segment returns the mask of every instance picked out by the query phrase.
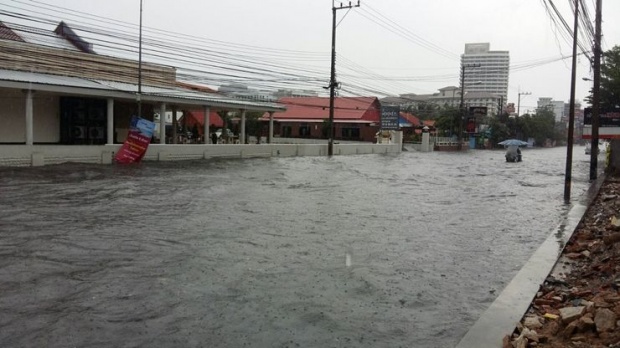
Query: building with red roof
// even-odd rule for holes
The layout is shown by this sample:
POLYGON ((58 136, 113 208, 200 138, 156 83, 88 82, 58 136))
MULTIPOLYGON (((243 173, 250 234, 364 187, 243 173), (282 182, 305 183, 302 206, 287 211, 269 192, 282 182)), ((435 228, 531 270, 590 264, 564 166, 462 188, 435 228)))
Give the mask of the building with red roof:
MULTIPOLYGON (((298 138, 308 138, 327 139, 329 115, 329 97, 285 97, 279 99, 278 103, 286 107, 286 111, 273 114, 274 124, 274 134, 281 137, 298 138)), ((349 140, 373 142, 380 127, 380 103, 376 97, 335 97, 334 102, 334 124, 335 140, 349 140)), ((260 121, 269 121, 269 115, 267 112, 260 121)))
POLYGON ((399 124, 400 128, 403 132, 404 139, 407 139, 413 135, 417 130, 422 128, 422 124, 419 118, 414 115, 410 113, 401 111, 399 114, 399 124))
MULTIPOLYGON (((195 110, 193 111, 184 111, 183 116, 179 120, 179 125, 184 125, 188 130, 197 129, 198 131, 198 136, 202 137, 204 131, 205 111, 200 111, 195 110)), ((215 131, 219 128, 223 128, 223 119, 218 115, 216 110, 211 110, 209 114, 209 122, 210 130, 215 131)))

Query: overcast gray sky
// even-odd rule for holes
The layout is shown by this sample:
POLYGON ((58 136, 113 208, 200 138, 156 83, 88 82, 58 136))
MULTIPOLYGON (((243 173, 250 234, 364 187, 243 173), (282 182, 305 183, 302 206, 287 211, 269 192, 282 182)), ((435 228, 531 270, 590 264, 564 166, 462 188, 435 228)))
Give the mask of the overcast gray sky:
MULTIPOLYGON (((492 50, 506 50, 510 52, 511 67, 509 86, 509 101, 516 104, 519 91, 532 93, 521 97, 521 111, 533 110, 539 97, 548 97, 568 102, 570 94, 571 60, 572 46, 567 34, 552 22, 543 0, 362 0, 359 8, 337 11, 339 24, 337 30, 338 74, 344 90, 351 90, 355 84, 357 94, 364 94, 359 88, 392 94, 412 93, 423 94, 436 92, 438 88, 453 85, 458 87, 459 61, 465 43, 490 42, 492 50), (560 59, 547 65, 540 62, 554 59, 560 59)), ((329 78, 331 40, 332 0, 242 0, 230 1, 178 0, 143 0, 143 28, 152 28, 244 46, 244 54, 251 56, 254 50, 284 55, 291 65, 307 68, 317 80, 309 85, 326 86, 329 78)), ((48 19, 86 24, 97 19, 87 14, 135 24, 139 23, 139 0, 109 0, 105 1, 81 0, 1 0, 7 11, 45 13, 48 19)), ((620 0, 603 0, 603 49, 607 50, 620 43, 620 21, 614 21, 611 15, 620 13, 620 0)), ((592 83, 581 79, 591 76, 588 59, 579 55, 576 98, 583 101, 592 83)), ((572 29, 573 17, 569 0, 554 0, 555 4, 572 29)), ((594 17, 594 0, 583 0, 593 21, 594 17)), ((144 60, 157 60, 145 53, 144 60)), ((136 30, 129 27, 128 31, 136 35, 136 30)), ((12 19, 0 16, 3 21, 12 19)))

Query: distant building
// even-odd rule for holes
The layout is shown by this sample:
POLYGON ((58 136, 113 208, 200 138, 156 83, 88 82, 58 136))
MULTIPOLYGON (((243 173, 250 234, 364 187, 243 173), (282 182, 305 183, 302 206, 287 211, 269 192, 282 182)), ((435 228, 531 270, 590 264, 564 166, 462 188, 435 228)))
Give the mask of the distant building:
POLYGON ((428 102, 429 100, 434 94, 430 94, 420 95, 412 93, 402 94, 396 97, 387 97, 380 99, 381 105, 389 105, 400 106, 401 109, 413 108, 417 107, 421 104, 428 102))
MULTIPOLYGON (((279 99, 278 103, 286 106, 287 110, 273 115, 275 136, 290 138, 304 138, 327 139, 330 97, 285 97, 279 99)), ((375 142, 375 136, 380 127, 380 121, 381 117, 379 100, 375 97, 336 97, 334 101, 334 124, 335 140, 345 140, 371 142, 375 142)), ((265 114, 260 120, 266 123, 269 119, 269 115, 265 114)))
POLYGON ((277 98, 271 91, 261 90, 250 88, 243 84, 239 84, 235 83, 221 86, 218 88, 218 92, 227 96, 236 98, 240 99, 256 101, 269 102, 273 102, 277 100, 277 98))
MULTIPOLYGON (((400 106, 402 111, 412 107, 414 108, 424 103, 436 105, 440 107, 446 107, 459 108, 461 100, 461 88, 453 86, 449 86, 439 89, 438 93, 422 95, 410 94, 403 94, 397 97, 387 97, 380 100, 383 105, 391 105, 400 106)), ((486 107, 488 116, 496 115, 500 109, 503 100, 500 96, 489 93, 469 91, 466 89, 463 100, 465 108, 472 107, 486 107)))
POLYGON ((461 58, 461 66, 469 64, 479 64, 480 66, 465 69, 464 83, 468 91, 473 92, 483 92, 497 95, 505 101, 507 100, 510 61, 509 56, 509 51, 490 51, 490 43, 469 43, 465 45, 465 51, 461 58), (477 84, 480 80, 481 84, 477 84))
POLYGON ((434 94, 428 98, 430 102, 437 105, 458 108, 460 105, 460 96, 461 92, 459 87, 453 86, 450 86, 439 89, 439 93, 434 94))
POLYGON ((273 93, 273 94, 276 98, 289 97, 318 97, 318 93, 314 91, 310 90, 300 90, 284 89, 280 89, 273 93))
POLYGON ((552 98, 544 97, 538 99, 537 105, 537 109, 547 109, 553 112, 554 116, 554 119, 556 123, 565 121, 565 103, 562 101, 554 101, 552 98))
MULTIPOLYGON (((583 111, 582 106, 580 102, 576 102, 575 104, 574 111, 575 122, 579 121, 579 120, 583 123, 584 112, 583 111)), ((570 103, 564 103, 564 111, 563 111, 565 119, 564 121, 567 122, 570 114, 570 103)))

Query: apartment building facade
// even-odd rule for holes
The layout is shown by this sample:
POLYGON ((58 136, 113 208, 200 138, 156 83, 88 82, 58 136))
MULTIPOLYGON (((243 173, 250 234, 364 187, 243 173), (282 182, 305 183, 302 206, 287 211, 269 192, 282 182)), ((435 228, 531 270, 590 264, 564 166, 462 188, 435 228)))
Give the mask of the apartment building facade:
POLYGON ((461 56, 461 68, 465 67, 463 81, 468 92, 480 92, 492 94, 500 97, 505 101, 507 100, 510 62, 509 51, 490 51, 490 43, 466 43, 464 52, 461 56))

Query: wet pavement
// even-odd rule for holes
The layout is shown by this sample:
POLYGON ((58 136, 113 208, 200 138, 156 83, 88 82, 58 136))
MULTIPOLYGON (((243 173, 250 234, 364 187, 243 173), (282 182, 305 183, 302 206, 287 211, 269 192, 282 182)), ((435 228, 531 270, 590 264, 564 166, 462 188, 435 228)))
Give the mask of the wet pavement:
MULTIPOLYGON (((565 148, 524 150, 522 163, 505 163, 503 151, 471 151, 462 154, 405 152, 399 155, 370 155, 327 158, 308 157, 218 161, 151 163, 128 167, 69 164, 39 168, 0 168, 0 347, 151 347, 377 347, 453 347, 462 337, 571 208, 563 203, 565 148)), ((572 196, 575 202, 588 187, 589 156, 584 155, 582 146, 574 148, 572 196)))

